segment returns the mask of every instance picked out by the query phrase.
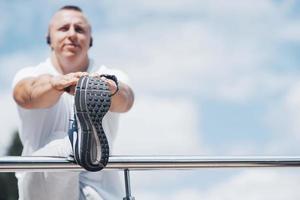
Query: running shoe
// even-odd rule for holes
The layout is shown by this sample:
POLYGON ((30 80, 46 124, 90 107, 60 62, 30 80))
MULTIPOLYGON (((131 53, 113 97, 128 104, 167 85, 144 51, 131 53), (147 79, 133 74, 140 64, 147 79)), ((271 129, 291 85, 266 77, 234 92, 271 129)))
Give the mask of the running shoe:
POLYGON ((98 171, 102 169, 107 165, 109 158, 109 146, 107 138, 102 125, 102 119, 109 110, 111 103, 111 94, 107 83, 98 77, 83 76, 79 80, 76 86, 74 108, 74 120, 69 131, 69 135, 73 150, 75 161, 84 168, 89 171, 98 171))

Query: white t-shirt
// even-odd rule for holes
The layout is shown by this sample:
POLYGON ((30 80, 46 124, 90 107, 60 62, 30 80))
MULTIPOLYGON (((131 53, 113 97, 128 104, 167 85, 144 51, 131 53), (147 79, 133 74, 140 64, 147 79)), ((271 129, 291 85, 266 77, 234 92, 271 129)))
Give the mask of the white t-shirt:
MULTIPOLYGON (((77 172, 41 172, 29 173, 27 172, 17 173, 20 200, 32 200, 73 199, 107 199, 111 200, 116 199, 122 199, 123 192, 118 171, 103 171, 98 172, 80 172, 79 177, 77 172)), ((67 157, 71 152, 71 146, 67 136, 69 125, 69 120, 73 113, 74 96, 64 93, 56 104, 49 108, 43 109, 25 109, 18 106, 18 111, 20 119, 20 123, 19 130, 20 138, 24 147, 22 155, 26 156, 30 155, 49 156, 60 156, 67 157)), ((50 58, 34 67, 23 68, 16 74, 13 83, 13 87, 21 80, 28 77, 35 77, 43 74, 60 75, 52 64, 50 58)), ((108 112, 103 119, 103 127, 107 136, 111 150, 117 133, 119 113, 108 112)), ((122 71, 110 69, 104 66, 97 67, 94 62, 90 59, 90 65, 87 72, 96 72, 100 74, 112 74, 117 76, 118 80, 128 83, 127 77, 122 71)))

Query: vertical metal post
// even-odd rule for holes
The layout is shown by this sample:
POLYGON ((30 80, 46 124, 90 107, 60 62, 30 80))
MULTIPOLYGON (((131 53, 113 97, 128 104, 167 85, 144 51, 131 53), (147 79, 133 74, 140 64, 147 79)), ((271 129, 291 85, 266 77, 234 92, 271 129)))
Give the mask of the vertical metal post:
POLYGON ((130 179, 129 169, 125 169, 124 172, 125 188, 126 193, 126 197, 123 198, 123 200, 135 200, 135 198, 131 196, 131 192, 130 179))

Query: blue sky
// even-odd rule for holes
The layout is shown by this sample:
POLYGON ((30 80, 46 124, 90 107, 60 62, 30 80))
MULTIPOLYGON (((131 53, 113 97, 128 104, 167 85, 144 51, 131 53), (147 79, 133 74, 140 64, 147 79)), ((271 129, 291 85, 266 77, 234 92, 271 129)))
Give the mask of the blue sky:
MULTIPOLYGON (((15 110, 11 96, 11 81, 17 70, 23 67, 37 64, 45 59, 49 52, 45 39, 49 20, 54 11, 66 4, 76 4, 81 6, 88 17, 93 27, 94 45, 90 51, 91 56, 107 66, 119 68, 128 74, 136 95, 136 103, 132 111, 122 117, 119 134, 114 147, 115 154, 132 155, 166 154, 181 155, 299 155, 300 149, 300 80, 299 60, 300 42, 300 3, 294 0, 280 1, 262 0, 213 0, 209 1, 187 0, 160 1, 156 0, 100 1, 42 1, 33 0, 29 1, 0 1, 0 89, 2 93, 0 100, 3 111, 0 117, 4 130, 0 140, 0 153, 3 154, 17 123, 15 110)), ((300 184, 300 170, 252 170, 208 170, 160 172, 136 172, 132 178, 137 199, 200 199, 256 199, 300 199, 300 193, 296 186, 300 184), (148 183, 157 183, 155 187, 148 183)))

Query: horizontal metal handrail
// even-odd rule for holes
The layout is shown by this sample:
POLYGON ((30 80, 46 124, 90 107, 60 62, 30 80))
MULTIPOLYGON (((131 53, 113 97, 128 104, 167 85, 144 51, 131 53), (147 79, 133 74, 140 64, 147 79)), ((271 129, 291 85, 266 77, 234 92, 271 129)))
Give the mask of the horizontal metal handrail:
MULTIPOLYGON (((300 156, 251 156, 219 157, 197 156, 111 156, 105 169, 122 169, 139 170, 162 169, 186 169, 209 168, 231 168, 254 167, 300 167, 300 156)), ((34 172, 41 171, 79 171, 83 169, 80 166, 71 161, 66 158, 58 157, 41 157, 29 156, 25 157, 13 156, 0 157, 0 172, 5 172, 28 171, 34 172)))

